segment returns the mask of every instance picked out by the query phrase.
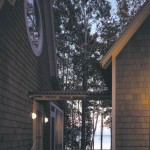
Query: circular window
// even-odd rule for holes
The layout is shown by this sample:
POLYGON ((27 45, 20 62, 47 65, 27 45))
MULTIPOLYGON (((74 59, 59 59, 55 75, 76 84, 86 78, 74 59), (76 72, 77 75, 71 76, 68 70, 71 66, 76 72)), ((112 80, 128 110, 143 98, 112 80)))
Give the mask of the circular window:
POLYGON ((29 40, 33 51, 36 56, 40 56, 43 46, 43 29, 41 13, 40 9, 39 2, 38 0, 25 0, 25 11, 26 23, 28 35, 29 40))

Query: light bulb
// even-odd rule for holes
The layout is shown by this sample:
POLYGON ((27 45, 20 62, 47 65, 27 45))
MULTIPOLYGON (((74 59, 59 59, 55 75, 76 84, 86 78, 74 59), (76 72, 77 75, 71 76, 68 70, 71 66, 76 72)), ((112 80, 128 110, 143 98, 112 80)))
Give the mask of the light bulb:
POLYGON ((48 118, 46 116, 44 120, 45 122, 46 124, 48 122, 48 118))
POLYGON ((31 116, 33 120, 37 118, 37 114, 32 112, 32 115, 31 116))

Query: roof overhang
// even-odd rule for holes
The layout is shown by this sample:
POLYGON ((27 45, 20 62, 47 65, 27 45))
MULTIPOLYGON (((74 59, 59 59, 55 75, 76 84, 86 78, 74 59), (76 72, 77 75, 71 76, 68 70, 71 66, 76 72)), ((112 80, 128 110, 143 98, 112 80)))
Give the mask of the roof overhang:
POLYGON ((146 19, 150 14, 150 0, 147 0, 143 6, 137 14, 131 23, 128 25, 126 29, 116 41, 106 54, 100 62, 100 66, 104 68, 107 68, 109 64, 110 64, 112 60, 112 56, 115 57, 118 55, 125 46, 130 39, 131 39, 134 34, 146 19))
POLYGON ((50 91, 48 92, 35 92, 29 93, 29 98, 33 100, 82 100, 86 98, 86 99, 93 100, 111 100, 111 94, 109 93, 92 92, 78 92, 74 91, 70 92, 58 91, 50 91))

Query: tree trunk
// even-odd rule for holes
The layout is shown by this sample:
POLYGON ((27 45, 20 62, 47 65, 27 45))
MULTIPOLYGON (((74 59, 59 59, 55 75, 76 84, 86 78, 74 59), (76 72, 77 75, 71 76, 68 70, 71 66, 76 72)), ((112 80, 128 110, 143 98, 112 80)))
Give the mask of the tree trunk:
POLYGON ((81 150, 85 150, 86 149, 85 136, 85 108, 86 100, 85 98, 82 102, 82 129, 81 127, 82 131, 81 129, 82 132, 81 137, 82 135, 81 140, 81 150))
MULTIPOLYGON (((87 20, 85 20, 85 38, 84 49, 83 68, 83 91, 87 91, 87 60, 86 62, 87 56, 87 20)), ((81 150, 86 150, 86 140, 85 131, 85 127, 86 111, 86 97, 82 102, 82 131, 81 146, 81 150)))
MULTIPOLYGON (((95 118, 95 105, 94 105, 94 108, 93 108, 93 136, 91 141, 91 150, 93 148, 93 150, 94 150, 94 136, 95 136, 94 123, 95 122, 95 119, 94 119, 95 118)), ((94 103, 95 104, 95 103, 94 103)))
POLYGON ((103 149, 103 110, 102 108, 101 117, 101 150, 103 149))

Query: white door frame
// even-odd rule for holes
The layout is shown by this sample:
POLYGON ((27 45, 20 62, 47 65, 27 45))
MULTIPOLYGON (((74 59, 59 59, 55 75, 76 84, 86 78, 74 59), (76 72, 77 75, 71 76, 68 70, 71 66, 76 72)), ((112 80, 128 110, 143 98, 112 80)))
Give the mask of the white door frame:
MULTIPOLYGON (((63 112, 57 105, 52 102, 50 102, 50 123, 51 121, 50 126, 50 131, 51 133, 52 125, 52 118, 54 118, 54 150, 55 150, 55 141, 56 135, 55 130, 56 116, 56 112, 57 110, 62 113, 62 116, 63 116, 64 113, 63 112), (52 105, 55 109, 54 110, 53 112, 51 109, 52 105)), ((64 117, 62 117, 62 145, 62 150, 63 150, 63 142, 64 136, 63 138, 64 135, 64 131, 63 133, 64 129, 64 117)), ((52 141, 52 137, 50 135, 50 142, 52 141)), ((50 144, 50 150, 51 150, 51 143, 50 144)))

